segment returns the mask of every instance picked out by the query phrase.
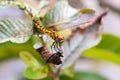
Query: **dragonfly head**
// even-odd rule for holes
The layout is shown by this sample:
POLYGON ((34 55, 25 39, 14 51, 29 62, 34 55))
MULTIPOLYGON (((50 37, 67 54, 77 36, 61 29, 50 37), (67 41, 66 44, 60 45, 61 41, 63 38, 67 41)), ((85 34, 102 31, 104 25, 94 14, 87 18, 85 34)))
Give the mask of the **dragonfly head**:
POLYGON ((63 36, 59 36, 57 39, 57 40, 61 45, 64 41, 64 37, 63 36))

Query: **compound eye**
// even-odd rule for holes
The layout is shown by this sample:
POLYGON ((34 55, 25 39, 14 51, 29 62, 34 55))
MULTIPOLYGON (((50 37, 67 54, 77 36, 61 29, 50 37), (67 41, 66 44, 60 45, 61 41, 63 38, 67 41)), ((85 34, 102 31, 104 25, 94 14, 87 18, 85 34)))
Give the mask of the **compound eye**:
POLYGON ((64 37, 62 36, 57 37, 60 39, 58 40, 64 40, 64 37))
POLYGON ((64 37, 63 36, 59 36, 58 38, 61 44, 62 43, 64 42, 64 37))

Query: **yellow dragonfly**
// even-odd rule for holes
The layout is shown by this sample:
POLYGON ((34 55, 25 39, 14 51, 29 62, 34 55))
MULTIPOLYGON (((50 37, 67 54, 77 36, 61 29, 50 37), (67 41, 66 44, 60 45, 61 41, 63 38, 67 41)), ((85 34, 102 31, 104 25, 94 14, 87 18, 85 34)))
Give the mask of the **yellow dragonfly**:
MULTIPOLYGON (((32 20, 33 24, 35 25, 37 29, 38 29, 44 33, 48 34, 54 41, 51 47, 51 51, 53 48, 56 52, 61 51, 62 51, 61 46, 61 45, 64 41, 64 37, 60 35, 57 31, 50 29, 46 28, 42 26, 41 25, 37 20, 33 19, 32 20)), ((77 17, 78 19, 79 16, 78 15, 81 14, 82 13, 83 14, 87 14, 92 13, 95 11, 91 9, 83 9, 79 11, 79 12, 77 16, 75 13, 75 16, 74 14, 71 18, 70 16, 70 20, 72 18, 76 18, 76 15, 77 17)), ((77 22, 73 23, 73 25, 77 25, 75 24, 79 25, 76 23, 77 22)), ((59 22, 57 25, 60 24, 59 22)), ((63 20, 63 22, 64 22, 64 21, 63 20)), ((78 21, 78 23, 79 23, 79 22, 78 21)))

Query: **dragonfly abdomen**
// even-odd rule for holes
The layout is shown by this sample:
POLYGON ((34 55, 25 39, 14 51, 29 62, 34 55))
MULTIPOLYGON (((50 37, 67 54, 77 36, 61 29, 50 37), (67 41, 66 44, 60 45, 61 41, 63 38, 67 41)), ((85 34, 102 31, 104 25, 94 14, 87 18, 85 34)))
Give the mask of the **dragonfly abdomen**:
POLYGON ((49 30, 43 27, 37 22, 33 20, 34 25, 40 30, 45 33, 46 33, 54 40, 59 36, 58 32, 51 30, 49 30))

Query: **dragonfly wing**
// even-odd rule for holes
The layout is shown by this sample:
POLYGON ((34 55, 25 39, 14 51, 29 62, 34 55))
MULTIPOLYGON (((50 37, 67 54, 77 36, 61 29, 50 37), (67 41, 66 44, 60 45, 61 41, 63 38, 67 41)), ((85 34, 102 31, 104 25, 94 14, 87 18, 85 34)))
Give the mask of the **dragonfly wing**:
POLYGON ((94 15, 95 11, 91 9, 81 9, 83 10, 80 10, 77 14, 73 15, 73 16, 61 21, 62 22, 58 22, 51 25, 49 26, 54 26, 59 30, 65 29, 68 28, 73 28, 77 27, 82 24, 89 22, 90 20, 94 15), (85 10, 86 10, 86 12, 84 12, 85 10), (87 10, 89 10, 88 11, 87 13, 87 10), (89 11, 90 10, 92 11, 89 11))

